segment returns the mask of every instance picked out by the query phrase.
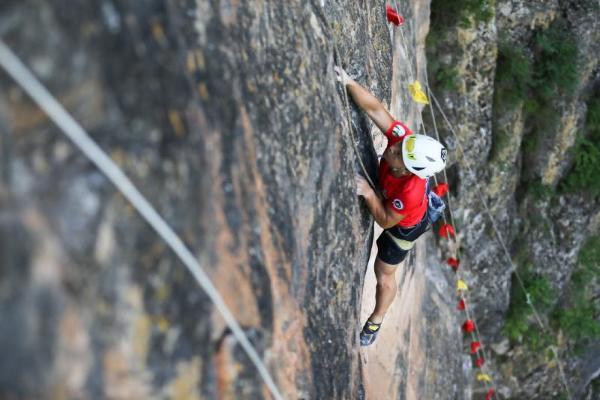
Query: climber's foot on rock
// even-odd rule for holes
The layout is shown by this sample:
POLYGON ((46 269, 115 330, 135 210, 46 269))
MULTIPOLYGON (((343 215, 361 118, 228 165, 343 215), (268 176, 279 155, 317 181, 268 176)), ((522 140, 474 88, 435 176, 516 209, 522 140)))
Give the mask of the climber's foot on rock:
POLYGON ((360 346, 367 346, 373 343, 375 340, 381 326, 381 323, 375 323, 367 320, 360 333, 360 346))

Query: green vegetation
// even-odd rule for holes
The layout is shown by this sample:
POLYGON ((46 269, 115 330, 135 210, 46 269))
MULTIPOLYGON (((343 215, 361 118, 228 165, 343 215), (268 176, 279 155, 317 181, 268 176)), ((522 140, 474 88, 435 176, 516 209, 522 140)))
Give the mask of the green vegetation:
MULTIPOLYGON (((569 101, 579 84, 578 51, 576 39, 564 19, 559 18, 548 28, 535 32, 530 42, 522 46, 503 40, 499 46, 495 80, 494 111, 501 113, 523 106, 526 133, 522 145, 525 161, 538 151, 538 145, 543 138, 552 137, 560 118, 556 105, 561 101, 569 101)), ((554 291, 546 278, 534 272, 526 254, 520 254, 518 266, 528 298, 517 280, 513 277, 509 309, 503 333, 514 343, 523 344, 533 350, 540 350, 549 345, 556 338, 555 331, 545 335, 537 324, 530 303, 542 314, 542 318, 550 318, 553 330, 562 330, 575 345, 586 338, 600 337, 600 326, 597 321, 599 311, 598 300, 592 300, 591 288, 600 273, 600 236, 595 236, 582 247, 577 266, 567 287, 566 306, 556 304, 560 294, 554 291)), ((457 74, 450 59, 442 58, 439 54, 452 54, 458 51, 446 38, 450 29, 472 26, 493 17, 493 0, 433 0, 431 6, 431 30, 427 40, 430 77, 433 85, 446 90, 456 89, 457 74)), ((595 196, 600 195, 600 100, 597 95, 588 104, 586 126, 573 149, 574 161, 572 170, 560 185, 562 190, 585 191, 595 196)), ((544 186, 538 179, 526 175, 532 182, 527 183, 527 194, 539 201, 557 198, 550 187, 544 186)), ((504 133, 508 129, 493 129, 503 134, 495 138, 495 153, 502 154, 500 150, 510 142, 510 136, 504 133)))
POLYGON ((576 288, 580 289, 592 279, 599 276, 600 272, 600 236, 597 235, 590 237, 582 247, 578 257, 578 261, 581 267, 572 277, 572 281, 576 288))
POLYGON ((501 106, 514 106, 520 104, 526 97, 527 93, 532 77, 532 63, 529 57, 525 53, 523 48, 504 42, 498 47, 498 55, 497 66, 494 89, 495 89, 495 104, 501 106))
POLYGON ((541 99, 549 101, 553 99, 559 92, 566 94, 571 94, 576 87, 578 82, 578 70, 577 61, 578 51, 575 39, 571 33, 560 23, 555 23, 546 30, 538 32, 534 37, 534 41, 533 50, 536 61, 533 76, 533 86, 541 99))
POLYGON ((457 84, 456 80, 458 76, 457 69, 436 61, 433 61, 429 63, 428 67, 432 73, 432 79, 434 83, 435 81, 435 86, 444 90, 457 90, 457 84))
POLYGON ((534 199, 539 201, 542 200, 549 200, 555 193, 554 189, 548 185, 544 185, 541 180, 537 180, 529 183, 529 191, 532 195, 534 199))
MULTIPOLYGON (((578 265, 567 286, 567 307, 555 306, 556 294, 551 288, 546 279, 533 273, 531 264, 526 262, 527 254, 522 251, 517 257, 516 262, 523 266, 519 271, 526 290, 530 295, 530 300, 540 314, 550 316, 551 326, 556 331, 560 329, 575 345, 575 349, 585 339, 600 337, 600 325, 597 320, 600 310, 591 290, 600 273, 600 235, 590 237, 581 248, 578 259, 578 265)), ((510 306, 503 331, 513 344, 524 344, 532 350, 540 350, 551 344, 556 335, 552 333, 544 334, 533 317, 533 311, 529 304, 526 295, 517 280, 513 277, 510 306)))
POLYGON ((558 21, 545 30, 537 32, 533 37, 532 49, 533 59, 531 80, 528 86, 528 95, 524 105, 530 134, 525 136, 523 143, 523 149, 529 153, 536 151, 539 136, 554 129, 558 122, 558 114, 555 109, 555 100, 570 96, 578 84, 578 66, 577 61, 578 51, 575 39, 562 22, 558 21))
POLYGON ((566 392, 562 392, 555 396, 554 396, 552 400, 569 400, 570 397, 568 393, 566 392))
POLYGON ((453 27, 459 24, 464 27, 469 27, 473 23, 489 21, 493 16, 493 0, 433 0, 431 4, 431 15, 432 25, 439 26, 453 27))
MULTIPOLYGON (((526 134, 523 139, 522 147, 526 155, 536 153, 540 138, 553 130, 559 121, 555 106, 557 100, 570 96, 578 85, 578 51, 575 39, 563 22, 559 20, 546 29, 535 33, 528 48, 502 40, 499 46, 495 82, 494 109, 500 113, 523 104, 526 122, 526 134)), ((588 143, 580 145, 581 163, 589 163, 588 155, 591 151, 588 143)))
POLYGON ((575 341, 578 341, 585 338, 600 337, 600 325, 595 319, 598 309, 592 304, 579 303, 573 307, 559 312, 556 317, 562 330, 564 331, 569 338, 575 341))
POLYGON ((579 255, 577 268, 572 275, 568 288, 570 296, 571 307, 556 309, 553 313, 553 320, 555 327, 562 329, 565 334, 573 341, 578 342, 586 338, 596 338, 600 337, 600 325, 596 319, 599 311, 598 307, 591 298, 590 288, 597 277, 600 276, 600 236, 596 235, 588 239, 581 249, 579 255))
POLYGON ((436 52, 451 54, 457 51, 457 49, 450 49, 444 46, 444 41, 448 34, 449 30, 459 26, 466 28, 480 22, 488 22, 493 16, 493 4, 494 0, 433 0, 431 6, 430 31, 427 37, 428 65, 429 74, 432 86, 446 90, 456 90, 457 86, 456 79, 458 75, 456 68, 445 63, 433 61, 442 59, 436 52))
POLYGON ((596 377, 591 383, 592 391, 594 393, 600 393, 600 377, 596 377))
MULTIPOLYGON (((533 313, 525 293, 516 279, 517 278, 513 278, 511 293, 511 302, 504 329, 504 334, 514 343, 525 343, 531 348, 537 350, 548 344, 551 337, 543 334, 532 317, 533 313)), ((523 280, 523 284, 526 290, 530 295, 530 300, 539 312, 545 312, 552 306, 555 295, 548 282, 545 278, 531 272, 531 265, 527 264, 520 272, 520 275, 523 280)))
POLYGON ((572 150, 574 153, 574 161, 573 168, 566 177, 561 187, 562 192, 571 192, 576 191, 589 193, 593 196, 600 196, 600 170, 600 98, 595 96, 588 104, 585 129, 578 139, 572 150))

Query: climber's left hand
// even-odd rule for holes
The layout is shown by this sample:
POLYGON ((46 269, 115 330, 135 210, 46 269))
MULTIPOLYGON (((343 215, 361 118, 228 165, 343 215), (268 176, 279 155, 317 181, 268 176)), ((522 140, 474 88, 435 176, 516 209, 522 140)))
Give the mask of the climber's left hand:
POLYGON ((336 74, 336 78, 338 82, 340 82, 345 86, 352 82, 352 80, 343 68, 338 66, 334 66, 334 70, 336 74))
POLYGON ((355 175, 356 188, 356 192, 358 196, 368 197, 375 193, 374 192, 374 191, 366 180, 366 179, 359 175, 355 175))

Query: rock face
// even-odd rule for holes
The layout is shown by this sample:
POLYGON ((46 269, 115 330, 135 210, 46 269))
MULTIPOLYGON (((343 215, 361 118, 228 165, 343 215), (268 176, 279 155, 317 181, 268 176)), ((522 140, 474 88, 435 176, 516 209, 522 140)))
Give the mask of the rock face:
MULTIPOLYGON (((151 1, 139 6, 126 1, 74 2, 57 0, 48 2, 4 2, 0 8, 1 36, 122 168, 195 253, 274 376, 285 398, 358 398, 361 385, 356 337, 362 284, 371 236, 370 218, 355 196, 351 128, 373 173, 376 164, 363 116, 354 113, 354 128, 348 125, 340 89, 333 74, 334 56, 385 100, 390 98, 391 49, 381 1, 359 8, 352 2, 322 5, 318 2, 151 1)), ((0 398, 268 398, 266 387, 208 299, 173 254, 113 188, 6 75, 2 74, 0 103, 2 174, 0 183, 2 268, 0 346, 4 355, 0 370, 0 398)))
MULTIPOLYGON (((382 152, 382 136, 345 97, 333 74, 333 63, 340 64, 418 132, 420 128, 419 108, 411 101, 406 84, 425 73, 424 45, 429 9, 426 2, 398 3, 407 21, 401 33, 386 23, 383 0, 361 5, 354 2, 215 2, 153 1, 143 6, 108 0, 93 5, 55 0, 47 3, 9 2, 0 7, 1 36, 132 179, 197 256, 268 367, 285 398, 467 398, 470 392, 461 355, 460 331, 452 309, 452 277, 440 272, 439 257, 430 238, 420 244, 399 278, 400 294, 377 346, 358 354, 357 332, 365 317, 359 315, 362 300, 366 311, 374 299, 372 276, 360 298, 373 235, 371 218, 355 195, 354 174, 361 171, 357 151, 373 179, 377 161, 371 138, 382 152)), ((3 267, 0 294, 3 319, 0 336, 4 358, 0 368, 0 398, 270 398, 256 370, 207 298, 173 254, 127 203, 10 79, 2 74, 0 102, 2 177, 0 188, 3 267)))
MULTIPOLYGON (((415 78, 426 83, 425 64, 453 65, 457 79, 451 91, 437 77, 432 83, 465 148, 442 126, 441 133, 452 154, 448 172, 462 253, 461 272, 472 288, 469 301, 488 349, 489 364, 501 398, 554 399, 562 390, 556 363, 521 343, 508 342, 503 329, 515 294, 511 268, 482 206, 482 197, 489 205, 516 264, 524 251, 527 262, 555 291, 554 307, 571 302, 569 283, 582 242, 600 231, 598 199, 581 194, 546 195, 560 186, 574 164, 570 150, 585 122, 587 103, 598 88, 598 13, 587 1, 493 1, 490 17, 469 25, 444 17, 449 28, 425 58, 425 41, 429 28, 429 1, 393 1, 406 21, 400 31, 385 23, 385 2, 151 0, 142 5, 122 0, 26 2, 5 0, 0 7, 0 35, 131 179, 193 251, 266 364, 285 399, 466 399, 483 397, 483 385, 474 381, 472 363, 461 337, 462 314, 456 311, 455 276, 443 263, 447 244, 426 233, 398 276, 399 293, 375 345, 359 351, 356 333, 373 307, 375 283, 371 268, 372 219, 355 194, 354 174, 363 170, 355 155, 359 153, 372 179, 384 142, 381 135, 345 96, 332 71, 339 63, 417 132, 422 132, 421 110, 408 94, 407 84, 415 78), (534 142, 526 101, 502 110, 495 101, 500 43, 506 42, 529 48, 534 34, 561 20, 579 40, 579 84, 571 96, 556 100, 557 124, 548 136, 534 142)), ((175 256, 106 179, 83 157, 4 71, 0 75, 0 354, 0 398, 231 399, 272 398, 254 367, 208 298, 175 256)), ((573 396, 589 399, 598 393, 591 381, 598 375, 598 340, 584 340, 584 356, 578 356, 559 330, 557 343, 573 396)))
MULTIPOLYGON (((447 27, 443 37, 430 42, 428 61, 436 60, 445 67, 430 70, 439 78, 434 82, 465 149, 461 152, 452 133, 444 129, 448 144, 456 149, 459 158, 450 170, 455 192, 456 213, 465 254, 462 261, 473 288, 471 301, 484 338, 495 352, 490 367, 498 370, 496 380, 501 394, 507 398, 547 399, 566 394, 556 362, 543 354, 549 350, 549 341, 534 350, 521 341, 508 343, 505 325, 515 313, 515 300, 522 293, 503 248, 497 240, 497 233, 502 237, 521 276, 535 277, 526 283, 532 292, 545 281, 553 296, 544 303, 534 298, 545 325, 556 342, 572 396, 582 396, 591 379, 598 374, 597 365, 579 356, 560 328, 555 328, 549 309, 558 310, 572 302, 573 294, 569 282, 577 267, 577 254, 587 238, 598 234, 598 227, 593 223, 599 212, 597 196, 564 189, 564 184, 573 167, 574 145, 585 130, 588 106, 598 92, 598 7, 590 2, 551 1, 531 2, 497 1, 488 8, 490 18, 481 18, 481 9, 465 14, 471 23, 459 20, 447 27), (532 103, 539 102, 535 79, 547 78, 549 67, 541 64, 540 34, 561 28, 561 37, 575 37, 578 55, 567 62, 577 66, 577 85, 570 90, 557 91, 552 99, 532 113, 532 103), (532 70, 523 98, 510 101, 500 98, 505 85, 520 86, 519 73, 525 74, 528 64, 532 70), (513 61, 512 81, 502 82, 500 66, 513 61), (456 67, 454 87, 443 80, 441 72, 456 67), (485 201, 496 222, 495 228, 488 218, 485 201), (523 58, 517 59, 513 51, 523 49, 523 58), (544 122, 552 121, 550 128, 540 129, 544 122)), ((530 327, 529 331, 543 336, 532 315, 523 315, 519 322, 530 327)), ((582 341, 591 352, 597 352, 597 338, 582 341)), ((443 6, 444 2, 434 2, 431 9, 443 6)), ((554 83, 545 80, 551 91, 554 83)))

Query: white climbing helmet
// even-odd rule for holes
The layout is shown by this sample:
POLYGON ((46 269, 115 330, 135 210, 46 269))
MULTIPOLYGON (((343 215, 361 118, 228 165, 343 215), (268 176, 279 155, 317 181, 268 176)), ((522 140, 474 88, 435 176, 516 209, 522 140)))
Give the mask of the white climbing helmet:
POLYGON ((408 170, 423 179, 425 179, 431 176, 445 168, 447 156, 447 150, 440 142, 426 135, 414 134, 406 136, 403 140, 402 149, 403 161, 408 170))

